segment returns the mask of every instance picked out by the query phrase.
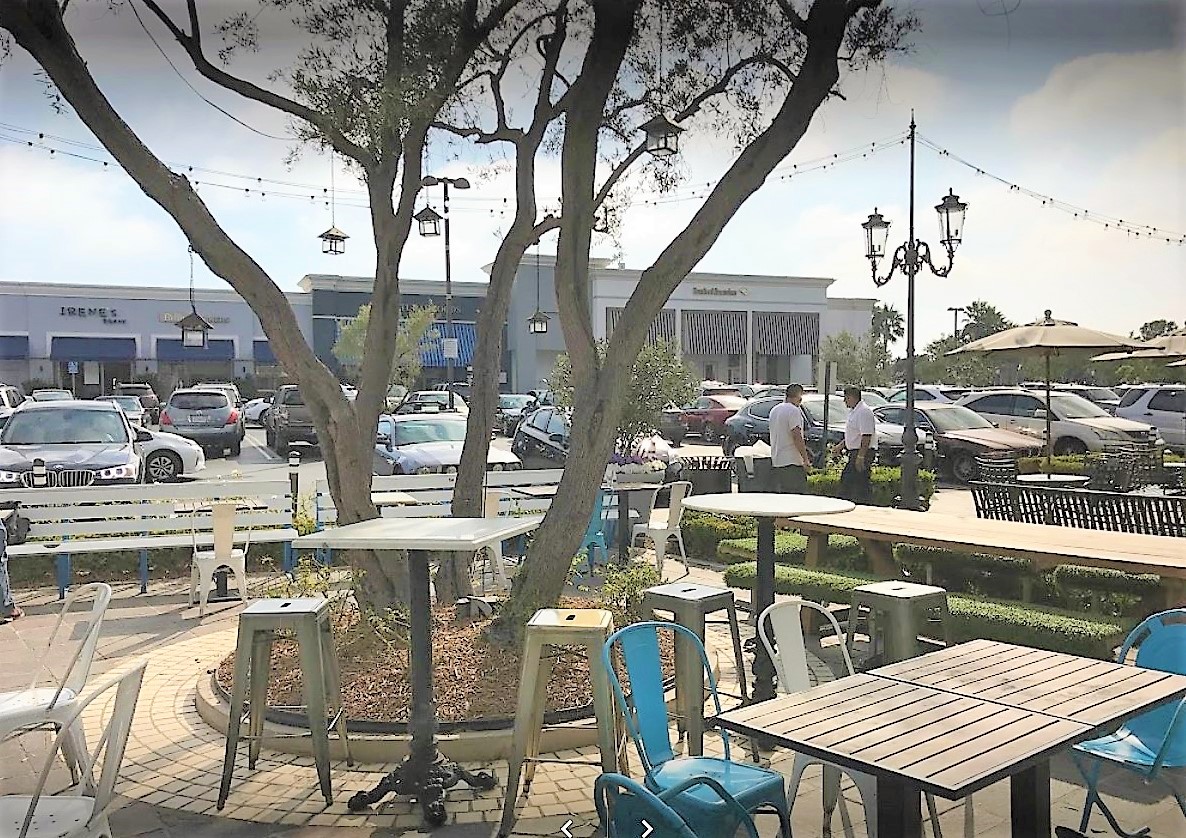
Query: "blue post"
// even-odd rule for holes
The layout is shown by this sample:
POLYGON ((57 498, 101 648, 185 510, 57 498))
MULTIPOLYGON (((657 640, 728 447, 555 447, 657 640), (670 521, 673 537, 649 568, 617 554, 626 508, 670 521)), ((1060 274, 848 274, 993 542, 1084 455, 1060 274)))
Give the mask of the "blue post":
POLYGON ((285 573, 289 575, 292 571, 294 566, 293 554, 291 542, 284 542, 283 547, 282 564, 282 568, 285 573))
POLYGON ((56 558, 56 572, 59 595, 59 600, 63 600, 70 585, 72 573, 71 556, 67 553, 59 553, 56 558))
POLYGON ((140 560, 139 564, 140 580, 141 584, 140 589, 140 594, 146 594, 148 581, 148 550, 142 548, 140 551, 140 560))

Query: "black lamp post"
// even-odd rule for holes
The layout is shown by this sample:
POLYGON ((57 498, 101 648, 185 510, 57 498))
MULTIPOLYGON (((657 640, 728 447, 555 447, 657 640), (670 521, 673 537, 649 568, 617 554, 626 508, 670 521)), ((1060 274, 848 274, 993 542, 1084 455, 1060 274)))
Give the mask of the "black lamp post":
POLYGON ((906 398, 901 465, 901 508, 914 510, 920 508, 917 476, 919 463, 914 409, 915 401, 915 277, 924 264, 937 276, 946 278, 952 270, 956 248, 960 245, 967 206, 951 190, 936 207, 940 228, 940 241, 948 255, 948 266, 938 268, 932 261, 929 244, 917 239, 915 233, 915 155, 916 125, 912 114, 909 133, 910 145, 909 217, 908 241, 895 250, 889 271, 883 278, 877 275, 877 264, 886 254, 889 223, 875 210, 862 225, 866 239, 866 257, 871 261, 873 281, 879 287, 888 283, 895 270, 901 269, 907 277, 906 350, 906 398))
POLYGON ((953 336, 958 343, 960 331, 959 330, 959 316, 966 311, 966 307, 951 306, 947 310, 953 313, 953 336))
POLYGON ((453 327, 453 316, 451 274, 450 223, 449 214, 449 190, 451 186, 459 190, 470 189, 470 182, 465 178, 449 178, 428 175, 422 179, 422 187, 426 188, 438 185, 443 186, 443 216, 436 213, 431 207, 427 207, 415 216, 422 236, 431 237, 440 235, 440 221, 443 221, 445 256, 445 298, 446 332, 443 344, 446 366, 446 380, 448 396, 448 408, 451 412, 454 408, 453 384, 454 380, 454 367, 458 354, 458 347, 453 327))

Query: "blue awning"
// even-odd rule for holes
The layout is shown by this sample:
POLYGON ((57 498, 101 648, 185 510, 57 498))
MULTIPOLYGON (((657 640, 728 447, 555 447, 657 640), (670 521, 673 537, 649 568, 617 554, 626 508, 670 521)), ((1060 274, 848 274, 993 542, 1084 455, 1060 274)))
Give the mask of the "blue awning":
POLYGON ((225 339, 210 339, 206 347, 185 347, 180 338, 174 339, 156 338, 156 358, 160 361, 229 361, 234 360, 235 354, 233 340, 225 339))
POLYGON ((20 335, 0 335, 0 359, 6 360, 21 359, 27 359, 29 356, 29 340, 28 336, 20 335))
POLYGON ((269 341, 265 340, 255 340, 253 343, 253 359, 256 363, 267 364, 276 364, 277 360, 272 350, 271 350, 269 341))
POLYGON ((134 360, 137 356, 136 338, 78 337, 65 336, 52 338, 51 351, 51 359, 59 361, 113 361, 134 360))
MULTIPOLYGON (((446 322, 436 321, 429 330, 428 334, 421 343, 421 364, 425 367, 446 367, 447 363, 443 353, 442 340, 448 336, 446 322), (434 330, 438 336, 432 337, 434 330)), ((458 357, 454 362, 455 366, 468 366, 472 364, 473 356, 476 343, 476 324, 467 322, 461 323, 452 323, 453 335, 458 341, 458 357)))

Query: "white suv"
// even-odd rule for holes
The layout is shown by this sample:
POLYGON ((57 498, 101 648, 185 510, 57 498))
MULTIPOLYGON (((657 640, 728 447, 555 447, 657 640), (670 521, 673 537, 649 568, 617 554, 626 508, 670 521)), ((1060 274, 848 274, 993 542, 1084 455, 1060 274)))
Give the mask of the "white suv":
POLYGON ((1148 422, 1155 427, 1168 446, 1186 451, 1186 385, 1161 385, 1155 386, 1134 387, 1126 392, 1116 411, 1117 416, 1139 422, 1148 422))
MULTIPOLYGON (((1077 395, 1055 391, 1050 396, 1051 425, 1055 455, 1081 454, 1091 451, 1102 451, 1110 442, 1160 442, 1156 429, 1151 424, 1112 416, 1096 405, 1077 395)), ((1044 438, 1047 406, 1044 392, 1019 389, 1002 389, 972 393, 958 400, 958 404, 969 408, 1000 427, 1044 438)))

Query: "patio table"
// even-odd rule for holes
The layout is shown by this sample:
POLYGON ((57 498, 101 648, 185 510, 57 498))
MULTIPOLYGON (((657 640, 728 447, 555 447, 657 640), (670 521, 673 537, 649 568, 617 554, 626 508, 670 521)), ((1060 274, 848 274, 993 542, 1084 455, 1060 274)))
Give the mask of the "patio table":
POLYGON ((1186 696, 1186 677, 980 639, 817 687, 725 713, 709 722, 741 735, 765 737, 793 750, 876 776, 877 784, 877 827, 880 838, 918 838, 923 834, 920 793, 925 791, 954 801, 1009 777, 1012 835, 1016 838, 1049 838, 1051 829, 1049 757, 1067 746, 1106 733, 1125 720, 1162 703, 1186 696))
POLYGON ((496 778, 485 772, 470 772, 439 755, 435 741, 437 727, 432 681, 431 599, 428 552, 460 552, 468 554, 537 529, 543 519, 542 515, 483 518, 379 518, 327 529, 294 539, 293 548, 318 548, 374 550, 381 553, 408 550, 412 704, 408 723, 412 738, 409 757, 370 791, 360 791, 349 800, 348 809, 356 812, 393 792, 416 797, 430 825, 438 826, 445 823, 444 792, 462 780, 476 789, 494 788, 496 778))
POLYGON ((1033 485, 1072 488, 1089 485, 1091 478, 1085 475, 1036 473, 1019 475, 1016 479, 1018 483, 1033 485))
MULTIPOLYGON (((751 492, 698 495, 684 498, 683 508, 730 517, 743 516, 757 518, 757 572, 753 593, 753 613, 755 617, 774 602, 774 519, 805 515, 826 515, 849 512, 856 508, 852 502, 835 498, 813 495, 751 492)), ((774 668, 762 643, 756 643, 753 668, 754 682, 752 693, 754 700, 760 701, 774 697, 774 668)))
POLYGON ((372 492, 372 501, 377 507, 392 506, 403 506, 418 505, 419 501, 416 497, 406 492, 395 490, 384 490, 372 492))

